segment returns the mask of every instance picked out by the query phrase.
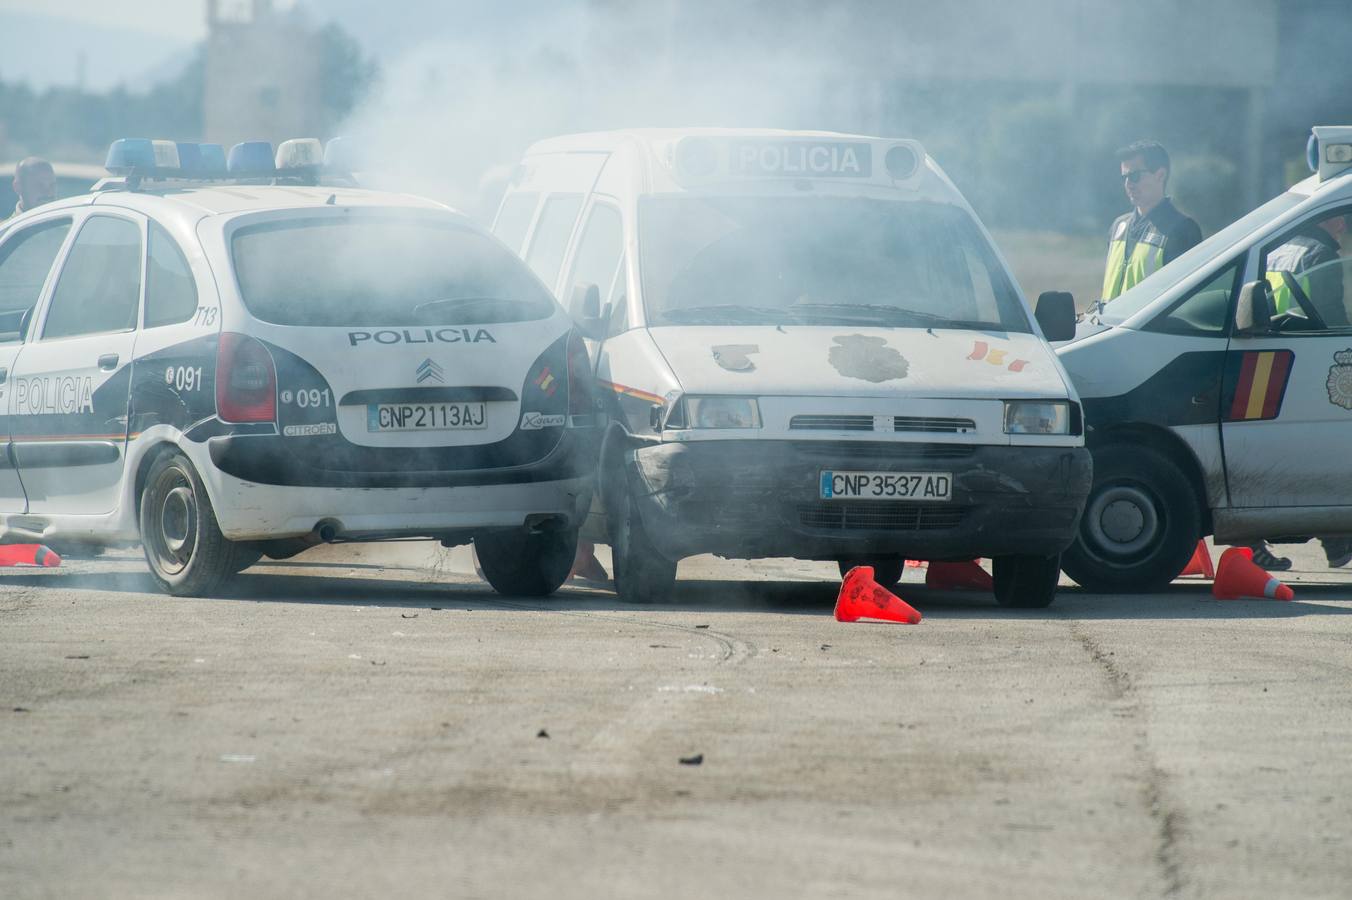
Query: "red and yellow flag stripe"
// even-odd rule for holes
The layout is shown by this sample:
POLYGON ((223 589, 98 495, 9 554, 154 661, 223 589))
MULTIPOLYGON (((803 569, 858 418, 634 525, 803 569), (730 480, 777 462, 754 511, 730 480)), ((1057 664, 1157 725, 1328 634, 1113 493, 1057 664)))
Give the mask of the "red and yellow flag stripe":
POLYGON ((1229 410, 1228 421, 1264 420, 1276 418, 1279 414, 1283 397, 1289 377, 1294 355, 1290 350, 1271 351, 1246 351, 1242 355, 1234 397, 1229 410))

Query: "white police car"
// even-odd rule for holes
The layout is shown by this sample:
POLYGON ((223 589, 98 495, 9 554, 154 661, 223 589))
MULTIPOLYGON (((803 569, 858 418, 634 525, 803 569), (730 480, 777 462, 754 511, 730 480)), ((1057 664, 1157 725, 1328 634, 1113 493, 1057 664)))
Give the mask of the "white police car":
POLYGON ((154 578, 171 594, 205 594, 264 554, 284 558, 318 542, 427 536, 451 544, 475 541, 484 572, 497 590, 546 595, 566 578, 589 499, 595 452, 591 375, 585 347, 566 314, 520 260, 463 216, 436 203, 322 179, 323 150, 317 141, 286 142, 274 157, 268 143, 238 144, 227 158, 219 146, 128 140, 113 144, 107 165, 117 174, 86 195, 48 204, 7 223, 0 235, 0 395, 5 451, 0 476, 0 539, 100 545, 141 540, 154 578))
POLYGON ((1066 573, 1084 586, 1106 590, 1145 590, 1163 587, 1185 568, 1201 535, 1212 534, 1221 544, 1352 535, 1352 486, 1344 465, 1352 448, 1352 254, 1339 256, 1337 238, 1352 216, 1352 127, 1316 127, 1308 148, 1314 175, 1231 224, 1086 318, 1075 340, 1057 350, 1083 399, 1094 466, 1094 484, 1077 540, 1062 558, 1066 573), (1301 247, 1324 246, 1318 265, 1294 273, 1288 260, 1301 247), (1273 291, 1287 295, 1274 305, 1273 291))
MULTIPOLYGON (((993 557, 997 599, 1008 606, 1045 606, 1055 596, 1059 554, 1072 538, 1090 478, 1075 395, 990 239, 957 190, 916 142, 827 133, 748 130, 651 130, 560 137, 531 146, 514 175, 495 221, 494 231, 568 302, 595 342, 598 384, 609 410, 599 487, 619 593, 630 600, 658 598, 671 588, 679 559, 702 552, 740 558, 782 556, 872 564, 882 581, 897 581, 905 556, 933 559, 993 557)), ((1073 332, 1075 318, 1068 294, 1040 301, 1039 312, 1055 336, 1073 332)))

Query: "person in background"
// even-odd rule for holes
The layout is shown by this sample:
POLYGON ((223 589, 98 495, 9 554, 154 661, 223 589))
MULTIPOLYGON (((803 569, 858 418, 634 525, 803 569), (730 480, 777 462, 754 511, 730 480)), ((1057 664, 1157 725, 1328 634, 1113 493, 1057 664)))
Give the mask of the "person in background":
POLYGON ((1139 141, 1117 151, 1126 194, 1134 209, 1112 223, 1101 303, 1109 302, 1201 241, 1201 231, 1197 222, 1179 211, 1166 194, 1170 165, 1168 154, 1157 141, 1139 141))
POLYGON ((13 188, 19 199, 10 217, 14 217, 55 199, 56 180, 52 164, 46 160, 38 157, 28 157, 17 164, 13 181, 13 188))

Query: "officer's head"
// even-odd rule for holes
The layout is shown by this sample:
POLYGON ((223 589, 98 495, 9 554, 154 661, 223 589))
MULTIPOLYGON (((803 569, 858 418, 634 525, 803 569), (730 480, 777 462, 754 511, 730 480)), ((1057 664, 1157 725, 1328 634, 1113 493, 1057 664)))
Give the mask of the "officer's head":
POLYGON ((1162 145, 1154 141, 1138 141, 1120 149, 1117 153, 1126 194, 1135 207, 1147 210, 1159 203, 1165 196, 1170 167, 1169 157, 1162 145))
POLYGON ((13 189, 20 198, 26 211, 55 199, 55 177, 53 167, 47 160, 37 157, 28 157, 20 162, 16 167, 13 183, 13 189))

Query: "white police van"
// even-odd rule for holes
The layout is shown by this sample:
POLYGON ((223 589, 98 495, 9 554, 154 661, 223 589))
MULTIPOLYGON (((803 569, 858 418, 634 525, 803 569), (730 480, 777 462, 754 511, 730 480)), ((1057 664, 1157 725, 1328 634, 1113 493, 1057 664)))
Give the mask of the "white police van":
POLYGON ((0 403, 5 451, 0 476, 0 540, 102 545, 141 541, 154 578, 171 594, 205 594, 264 554, 280 559, 320 542, 427 536, 451 544, 475 541, 484 571, 495 588, 508 593, 549 594, 567 577, 588 503, 596 450, 593 392, 585 346, 567 315, 517 257, 459 213, 424 199, 358 189, 350 180, 322 178, 323 148, 313 140, 286 142, 275 156, 266 142, 241 143, 227 157, 219 146, 125 139, 110 149, 108 168, 122 177, 99 183, 91 194, 47 204, 7 223, 0 235, 0 403))
MULTIPOLYGON (((557 291, 594 342, 598 385, 610 412, 597 488, 621 597, 648 600, 670 591, 680 558, 705 552, 736 558, 783 556, 873 565, 881 581, 897 581, 905 556, 935 559, 993 557, 998 600, 1010 606, 1042 606, 1054 598, 1060 553, 1073 537, 1090 476, 1075 394, 984 229, 954 186, 915 142, 829 133, 754 130, 644 130, 562 137, 534 144, 517 167, 495 220, 494 232, 557 291)), ((1056 294, 1038 308, 1055 337, 1074 331, 1070 296, 1056 294)))
POLYGON ((1345 232, 1352 209, 1352 127, 1318 127, 1309 143, 1312 176, 1236 221, 1081 321, 1076 339, 1057 350, 1084 400, 1089 445, 1094 456, 1094 483, 1077 540, 1063 558, 1066 573, 1084 586, 1105 590, 1149 590, 1165 586, 1185 568, 1200 537, 1212 533, 1221 544, 1352 535, 1352 486, 1344 465, 1352 446, 1352 327, 1349 314, 1352 254, 1337 258, 1335 232, 1345 232), (1312 239, 1328 246, 1333 257, 1295 277, 1269 264, 1289 250, 1291 241, 1312 239), (1273 288, 1289 292, 1290 301, 1273 306, 1273 288))

